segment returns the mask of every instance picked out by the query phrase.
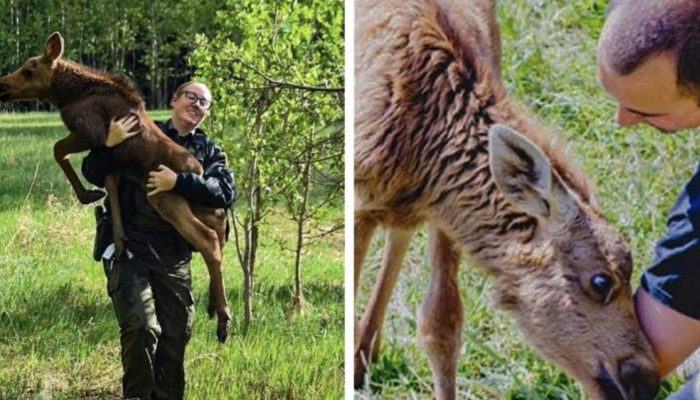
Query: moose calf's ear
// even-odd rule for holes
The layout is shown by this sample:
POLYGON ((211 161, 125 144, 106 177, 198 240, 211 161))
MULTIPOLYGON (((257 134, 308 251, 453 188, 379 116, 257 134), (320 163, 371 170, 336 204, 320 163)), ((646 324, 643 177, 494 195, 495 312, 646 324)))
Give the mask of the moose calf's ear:
POLYGON ((49 37, 46 42, 43 57, 47 60, 52 63, 61 58, 63 54, 64 50, 64 40, 59 32, 53 32, 49 37))
POLYGON ((507 200, 529 214, 542 219, 548 218, 551 212, 552 198, 552 172, 549 160, 535 144, 525 137, 514 130, 504 125, 497 124, 490 129, 489 134, 490 169, 496 184, 507 200))

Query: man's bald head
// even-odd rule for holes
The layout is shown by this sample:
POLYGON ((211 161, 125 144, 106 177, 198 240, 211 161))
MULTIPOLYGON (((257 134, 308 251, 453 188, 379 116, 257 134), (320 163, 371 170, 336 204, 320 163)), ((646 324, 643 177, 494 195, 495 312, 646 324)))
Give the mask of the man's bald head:
POLYGON ((610 5, 608 18, 601 37, 598 49, 599 62, 621 75, 626 75, 634 71, 651 57, 665 53, 673 54, 677 59, 676 80, 679 89, 696 98, 700 104, 700 0, 614 0, 610 5))

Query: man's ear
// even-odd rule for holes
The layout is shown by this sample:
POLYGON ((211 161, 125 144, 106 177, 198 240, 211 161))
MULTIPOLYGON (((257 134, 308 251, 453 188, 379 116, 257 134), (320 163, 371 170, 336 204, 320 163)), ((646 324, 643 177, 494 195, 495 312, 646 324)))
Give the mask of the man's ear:
POLYGON ((57 60, 61 58, 63 54, 64 50, 64 40, 59 32, 53 32, 49 37, 46 42, 44 50, 43 58, 49 63, 53 64, 57 60))

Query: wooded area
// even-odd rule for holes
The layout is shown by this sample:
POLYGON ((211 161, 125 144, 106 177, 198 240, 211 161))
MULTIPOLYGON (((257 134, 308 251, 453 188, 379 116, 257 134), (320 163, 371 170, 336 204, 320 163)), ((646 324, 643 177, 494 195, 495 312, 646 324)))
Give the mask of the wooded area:
MULTIPOLYGON (((175 87, 193 74, 194 68, 187 62, 187 58, 194 48, 195 35, 214 36, 220 27, 214 23, 217 11, 228 7, 226 3, 212 0, 191 1, 89 0, 0 0, 0 26, 4 27, 0 32, 0 72, 4 74, 12 70, 29 57, 40 54, 46 39, 51 32, 60 31, 66 41, 66 58, 95 68, 124 74, 132 79, 142 92, 149 108, 164 108, 168 106, 169 97, 175 87)), ((8 107, 16 110, 24 105, 13 104, 8 107)))

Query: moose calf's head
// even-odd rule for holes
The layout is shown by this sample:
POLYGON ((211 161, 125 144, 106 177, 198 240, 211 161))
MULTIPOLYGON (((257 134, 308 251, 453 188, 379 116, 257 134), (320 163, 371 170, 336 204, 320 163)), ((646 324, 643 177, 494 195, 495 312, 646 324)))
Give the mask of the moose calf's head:
POLYGON ((509 243, 504 247, 507 254, 502 258, 504 266, 498 268, 499 304, 513 313, 526 337, 540 353, 579 380, 592 398, 607 400, 649 400, 654 398, 659 386, 658 365, 636 319, 630 285, 632 261, 628 245, 599 211, 569 188, 549 159, 533 142, 506 126, 496 124, 489 132, 490 167, 497 187, 514 207, 536 219, 537 229, 528 243, 509 243))
POLYGON ((0 78, 0 101, 4 102, 15 100, 36 100, 48 101, 53 73, 57 63, 61 58, 64 50, 64 43, 63 39, 59 33, 55 32, 48 38, 42 55, 30 58, 17 70, 0 78))

